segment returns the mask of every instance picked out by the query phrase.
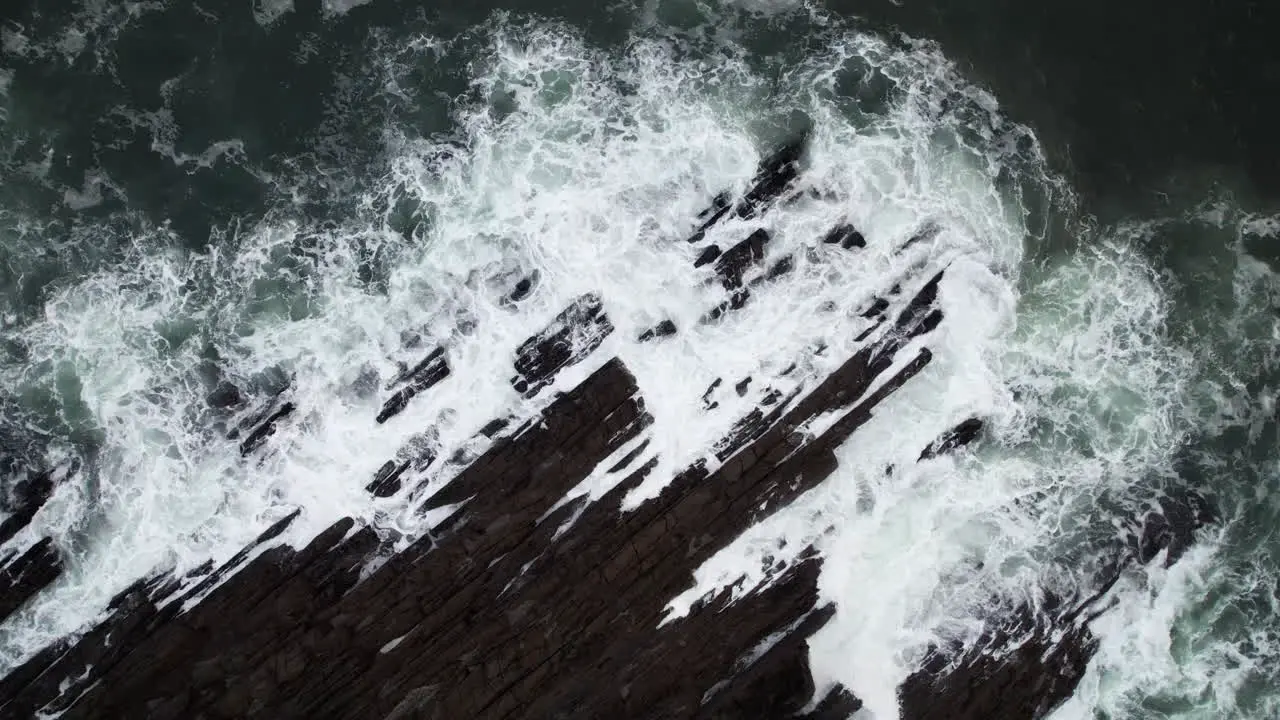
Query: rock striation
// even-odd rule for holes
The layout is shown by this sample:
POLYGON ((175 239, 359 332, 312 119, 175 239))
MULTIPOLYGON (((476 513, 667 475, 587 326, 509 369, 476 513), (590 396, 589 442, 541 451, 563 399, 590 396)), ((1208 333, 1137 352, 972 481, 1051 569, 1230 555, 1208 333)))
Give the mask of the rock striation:
POLYGON ((55 472, 45 471, 29 474, 14 486, 7 504, 10 513, 0 526, 0 622, 5 619, 39 592, 59 577, 63 569, 62 559, 51 538, 46 536, 24 542, 19 535, 31 522, 53 493, 55 486, 55 472))
MULTIPOLYGON (((481 428, 482 450, 449 458, 459 471, 431 494, 418 485, 406 496, 437 521, 422 537, 405 539, 345 517, 298 549, 277 542, 299 515, 283 518, 221 567, 206 566, 184 577, 159 572, 118 594, 97 626, 49 646, 0 681, 0 718, 28 718, 60 712, 63 720, 273 718, 339 719, 575 718, 844 719, 861 706, 848 688, 814 686, 806 641, 838 612, 817 593, 822 558, 814 547, 768 567, 757 585, 739 585, 701 598, 681 617, 670 616, 667 603, 690 586, 696 569, 748 529, 819 485, 837 468, 836 451, 892 395, 933 361, 928 338, 944 319, 937 298, 945 271, 903 281, 861 314, 874 324, 859 336, 859 348, 824 377, 799 386, 761 377, 713 382, 703 400, 710 409, 724 391, 759 400, 701 460, 675 474, 656 497, 625 510, 623 500, 660 467, 645 435, 653 421, 632 372, 617 358, 595 357, 613 328, 599 294, 582 295, 514 351, 512 386, 528 398, 554 387, 559 372, 572 364, 596 363, 580 385, 550 393, 542 414, 516 426, 505 416, 481 428), (603 472, 612 486, 596 501, 572 493, 587 478, 603 472)), ((1034 720, 1045 716, 1073 690, 1097 644, 1086 626, 1097 597, 1060 604, 1056 615, 1015 606, 994 617, 988 633, 972 646, 937 647, 898 691, 905 720, 961 719, 1034 720)), ((726 251, 704 249, 701 261, 730 295, 720 314, 745 305, 750 288, 780 279, 792 266, 788 255, 751 280, 747 275, 763 262, 769 234, 758 229, 726 251)), ((751 189, 738 201, 717 196, 691 243, 727 214, 756 218, 790 189, 800 172, 802 140, 767 158, 751 189)), ((57 575, 58 560, 47 537, 21 552, 5 549, 0 574, 0 616, 13 611, 57 575)), ((383 499, 403 493, 408 471, 431 467, 440 450, 426 431, 379 470, 366 490, 383 499)), ((396 378, 377 422, 383 423, 450 372, 440 347, 396 378)), ((247 456, 266 443, 295 406, 283 390, 243 418, 230 434, 247 456)), ((971 417, 919 451, 923 463, 979 440, 984 421, 971 417)), ((1178 545, 1195 511, 1169 520, 1144 519, 1144 556, 1157 544, 1178 545)), ((844 224, 816 242, 858 249, 868 241, 844 224)), ((30 517, 14 514, 0 532, 0 549, 30 517)), ((666 320, 639 338, 647 342, 676 334, 675 324, 666 320)), ((531 278, 510 293, 514 304, 536 288, 531 278)), ((49 496, 38 482, 29 494, 49 496)))

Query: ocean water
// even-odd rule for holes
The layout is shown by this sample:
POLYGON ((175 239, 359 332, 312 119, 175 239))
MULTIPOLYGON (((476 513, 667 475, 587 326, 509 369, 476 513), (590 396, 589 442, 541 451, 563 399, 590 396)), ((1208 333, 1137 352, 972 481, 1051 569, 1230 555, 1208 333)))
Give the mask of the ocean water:
MULTIPOLYGON (((1280 714, 1280 461, 1276 422, 1280 215, 1269 210, 1277 185, 1244 84, 1215 86, 1222 32, 1195 44, 1195 17, 1173 17, 1149 45, 1121 11, 1099 24, 1087 5, 1027 19, 1014 11, 903 3, 867 8, 784 0, 519 3, 441 11, 394 0, 244 0, 224 9, 195 3, 27 0, 0 23, 0 466, 7 487, 28 467, 57 467, 67 477, 23 537, 51 534, 69 561, 63 577, 0 627, 0 672, 98 617, 110 597, 143 574, 225 560, 281 516, 303 510, 281 541, 296 544, 350 514, 407 543, 429 528, 409 494, 377 500, 363 486, 407 442, 435 442, 447 458, 495 416, 536 414, 550 393, 525 401, 509 385, 513 349, 579 294, 598 292, 618 332, 555 383, 568 388, 614 355, 632 370, 655 422, 637 464, 656 457, 659 469, 624 504, 642 504, 762 398, 763 382, 702 402, 713 379, 775 376, 782 391, 819 379, 849 354, 871 297, 946 267, 939 297, 947 318, 930 340, 936 358, 841 448, 836 476, 725 548, 670 605, 676 616, 700 595, 814 543, 826 557, 820 590, 839 610, 810 645, 818 682, 841 682, 866 702, 865 718, 897 718, 895 690, 933 641, 976 636, 995 597, 1015 602, 1089 589, 1107 555, 1141 513, 1194 491, 1211 499, 1216 518, 1172 564, 1162 555, 1124 571, 1093 627, 1102 644, 1078 690, 1053 718, 1272 718, 1280 714), (803 129, 811 131, 800 200, 759 219, 726 222, 708 238, 732 241, 761 226, 773 233, 767 262, 792 254, 797 268, 718 324, 695 322, 723 297, 692 268, 695 216, 721 190, 746 188, 762 154, 803 129), (298 407, 262 451, 243 459, 210 395, 228 381, 259 402, 284 387, 298 407), (374 422, 387 381, 439 343, 455 372, 383 426, 374 422), (921 449, 946 429, 977 414, 989 428, 971 452, 914 464, 921 449), (1121 37, 1155 69, 1110 50, 1096 60, 1045 29, 1064 12, 1108 49, 1121 37), (839 221, 856 224, 869 243, 854 255, 813 242, 839 221), (683 330, 665 343, 638 344, 638 333, 669 317, 683 330), (501 301, 519 278, 537 271, 536 291, 515 309, 501 301), (906 240, 930 223, 940 232, 903 250, 906 240), (1003 57, 989 38, 1023 39, 1003 57), (1139 91, 1123 80, 1150 71, 1139 91)), ((449 478, 446 462, 424 474, 428 492, 449 478)), ((601 472, 574 493, 606 492, 601 472)))

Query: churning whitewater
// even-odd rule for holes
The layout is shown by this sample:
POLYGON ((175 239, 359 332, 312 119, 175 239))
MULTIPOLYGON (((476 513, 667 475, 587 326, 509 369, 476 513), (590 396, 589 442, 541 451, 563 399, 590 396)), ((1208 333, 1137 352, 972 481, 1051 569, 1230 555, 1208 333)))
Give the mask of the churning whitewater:
MULTIPOLYGON (((165 220, 135 210, 105 169, 86 173, 81 187, 60 187, 41 164, 6 156, 6 172, 61 194, 59 215, 42 216, 7 183, 0 240, 14 290, 5 298, 0 396, 11 436, 64 479, 15 544, 52 536, 68 565, 61 576, 0 626, 0 669, 7 673, 56 639, 84 630, 129 583, 161 570, 183 575, 228 559, 274 522, 302 510, 279 542, 300 547, 339 518, 353 515, 406 547, 443 517, 417 508, 480 451, 474 438, 494 417, 534 418, 555 393, 525 398, 509 383, 513 349, 578 297, 596 293, 616 330, 587 359, 556 376, 554 389, 569 390, 614 356, 633 372, 654 423, 572 493, 603 497, 618 461, 658 466, 623 505, 636 508, 710 450, 771 389, 786 396, 823 378, 857 348, 867 306, 905 280, 945 271, 938 295, 946 320, 931 337, 935 360, 839 449, 837 475, 721 551, 669 607, 674 619, 700 597, 815 544, 826 559, 819 586, 838 613, 810 644, 817 686, 846 685, 878 720, 898 718, 897 688, 936 642, 978 637, 994 606, 1090 592, 1107 553, 1141 514, 1197 473, 1224 473, 1217 519, 1168 567, 1163 555, 1122 572, 1092 627, 1101 644, 1078 691, 1053 718, 1254 718, 1280 714, 1280 608, 1275 607, 1276 567, 1257 516, 1272 514, 1274 409, 1269 398, 1279 290, 1269 267, 1247 254, 1247 242, 1273 242, 1280 224, 1211 202, 1174 218, 1102 228, 1080 217, 1068 185, 1048 169, 1033 133, 1001 115, 997 99, 967 82, 933 43, 882 38, 806 7, 732 9, 656 2, 620 44, 550 20, 501 13, 456 35, 381 31, 328 94, 320 133, 284 161, 255 157, 252 139, 202 127, 194 148, 175 119, 187 76, 160 78, 152 105, 122 106, 102 122, 148 137, 151 151, 190 174, 227 173, 266 189, 267 211, 218 219, 209 242, 193 242, 165 220), (700 250, 685 241, 717 194, 746 190, 762 156, 802 131, 809 137, 797 194, 765 216, 726 219, 705 237, 726 247, 762 227, 772 238, 761 266, 792 259, 788 276, 759 285, 744 308, 704 322, 726 293, 693 264, 700 250), (226 433, 239 420, 208 400, 233 386, 254 409, 278 393, 296 406, 261 450, 244 455, 226 433), (384 422, 376 422, 390 381, 439 345, 454 371, 384 422), (364 488, 383 464, 413 442, 446 459, 404 480, 425 490, 378 499, 364 488), (1169 228, 1222 243, 1198 274, 1177 275, 1152 248, 1169 228), (915 463, 922 447, 971 416, 986 420, 984 436, 970 451, 915 463), (814 240, 842 222, 860 229, 866 245, 855 252, 814 240), (1188 309, 1189 277, 1215 298, 1212 309, 1188 309), (343 146, 356 116, 374 149, 343 146), (784 30, 799 39, 764 54, 761 37, 784 30), (664 320, 681 330, 657 343, 638 339, 664 320), (53 277, 41 295, 16 292, 39 271, 53 277), (508 301, 521 279, 533 278, 521 303, 508 301)), ((4 48, 22 58, 92 55, 109 67, 115 34, 150 9, 138 5, 125 17, 102 16, 57 38, 5 29, 4 48)), ((10 146, 30 133, 7 94, 0 126, 10 146)), ((287 19, 291 3, 256 3, 260 23, 287 19)), ((332 23, 361 2, 326 4, 332 23)))

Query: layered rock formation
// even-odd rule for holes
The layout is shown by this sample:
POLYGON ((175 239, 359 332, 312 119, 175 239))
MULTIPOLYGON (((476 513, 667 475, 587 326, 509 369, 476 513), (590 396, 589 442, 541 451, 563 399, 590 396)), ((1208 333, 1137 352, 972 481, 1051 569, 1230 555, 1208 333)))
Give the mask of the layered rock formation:
POLYGON ((19 539, 19 533, 26 528, 39 510, 48 500, 54 488, 55 472, 31 473, 15 485, 8 503, 9 515, 0 526, 0 623, 37 593, 55 580, 61 574, 63 567, 62 560, 50 537, 19 539))
MULTIPOLYGON (((932 362, 928 336, 944 319, 936 303, 942 273, 911 279, 861 313, 871 322, 857 351, 820 382, 783 391, 761 377, 713 383, 705 402, 730 387, 742 397, 754 386, 761 399, 702 460, 674 475, 657 497, 625 511, 621 501, 659 467, 644 454, 650 418, 635 379, 620 360, 594 357, 613 327, 598 296, 582 296, 515 351, 513 385, 520 394, 536 397, 570 364, 598 363, 584 382, 558 395, 539 416, 514 427, 500 417, 480 430, 488 446, 478 457, 453 457, 461 470, 436 492, 404 487, 408 469, 430 467, 439 451, 426 435, 384 465, 367 489, 379 497, 421 498, 420 510, 444 518, 408 547, 347 517, 298 550, 274 542, 297 516, 284 518, 224 566, 177 578, 163 573, 139 582, 113 600, 106 619, 80 637, 61 640, 0 680, 0 716, 21 719, 60 711, 62 719, 404 718, 846 718, 861 705, 846 688, 813 686, 806 641, 837 612, 818 598, 817 579, 823 560, 813 547, 767 569, 764 582, 703 597, 684 617, 669 619, 666 604, 690 586, 695 570, 746 530, 824 481, 837 467, 835 451, 892 394, 932 362), (595 501, 571 493, 585 478, 603 471, 613 487, 595 501)), ((1014 608, 974 647, 939 647, 899 691, 905 719, 1041 718, 1073 690, 1095 646, 1087 628, 1091 600, 1064 602, 1052 617, 1014 608)), ((754 283, 775 281, 789 269, 784 258, 762 269, 768 234, 760 229, 729 248, 700 254, 728 296, 719 313, 743 306, 754 283)), ((751 218, 791 191, 802 145, 796 143, 766 160, 755 185, 739 201, 718 197, 689 242, 701 243, 708 228, 731 212, 751 218)), ((0 615, 12 611, 56 575, 57 559, 46 542, 8 553, 0 583, 0 615)), ((377 422, 383 422, 448 375, 447 351, 439 348, 395 379, 377 422)), ((281 394, 250 414, 232 432, 246 455, 265 443, 296 403, 281 394)), ((983 422, 974 417, 919 450, 921 462, 962 447, 980 436, 983 422)), ((867 242, 852 226, 842 225, 816 241, 854 252, 867 242)), ((656 342, 679 331, 666 321, 642 337, 656 342)), ((532 280, 511 293, 515 303, 532 291, 532 280)), ((1174 536, 1149 523, 1154 543, 1174 536)))

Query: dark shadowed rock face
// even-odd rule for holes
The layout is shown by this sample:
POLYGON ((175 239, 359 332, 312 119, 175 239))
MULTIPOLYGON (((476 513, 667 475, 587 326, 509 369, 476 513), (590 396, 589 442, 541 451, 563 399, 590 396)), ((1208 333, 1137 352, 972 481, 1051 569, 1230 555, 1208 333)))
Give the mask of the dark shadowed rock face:
POLYGON ((720 193, 712 201, 711 205, 700 213, 698 217, 702 222, 686 241, 692 244, 701 243, 707 231, 731 213, 740 218, 749 219, 763 214, 790 190, 800 175, 800 163, 808 144, 808 134, 800 134, 762 159, 748 191, 735 202, 728 193, 720 193))
POLYGON ((844 249, 849 250, 855 248, 861 248, 866 246, 866 241, 864 237, 854 226, 847 224, 841 224, 832 229, 823 239, 823 244, 837 244, 844 249))

